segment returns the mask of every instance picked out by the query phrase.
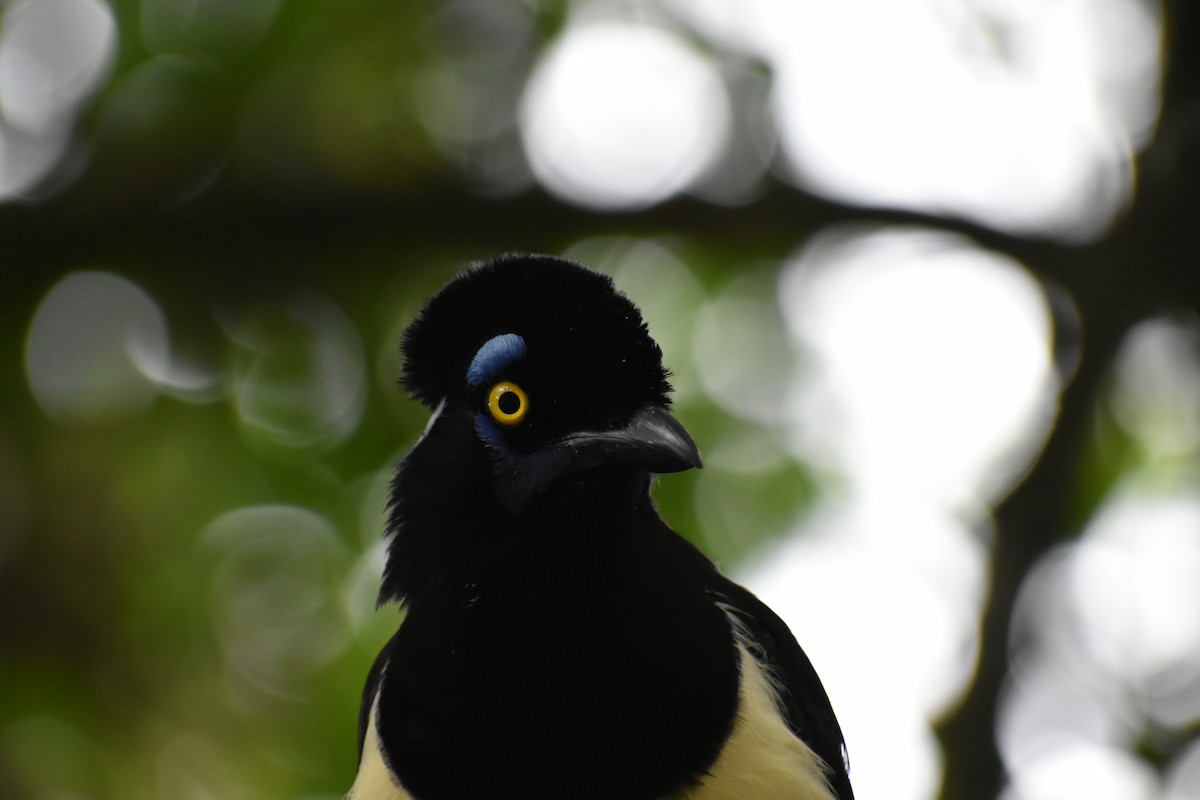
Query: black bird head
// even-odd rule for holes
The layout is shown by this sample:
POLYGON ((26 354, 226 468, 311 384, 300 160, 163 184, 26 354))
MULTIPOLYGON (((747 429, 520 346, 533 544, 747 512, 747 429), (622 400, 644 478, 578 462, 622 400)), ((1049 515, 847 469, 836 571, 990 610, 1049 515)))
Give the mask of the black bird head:
MULTIPOLYGON (((476 444, 489 458, 495 499, 509 514, 522 514, 561 478, 599 467, 620 466, 643 472, 673 472, 700 466, 700 455, 690 436, 669 413, 669 386, 660 351, 635 305, 614 287, 611 279, 570 261, 549 256, 509 255, 470 265, 429 301, 404 335, 404 382, 414 396, 436 411, 429 432, 441 427, 468 429, 476 444)), ((462 465, 462 448, 471 446, 460 437, 456 442, 441 441, 462 465)))

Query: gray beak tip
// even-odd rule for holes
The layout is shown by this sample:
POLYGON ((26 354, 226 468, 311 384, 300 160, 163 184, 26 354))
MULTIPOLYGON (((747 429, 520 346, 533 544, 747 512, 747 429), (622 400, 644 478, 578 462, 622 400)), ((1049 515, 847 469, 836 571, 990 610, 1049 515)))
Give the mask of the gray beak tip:
POLYGON ((655 473, 678 472, 702 467, 702 457, 696 444, 682 424, 662 406, 647 406, 636 413, 625 427, 612 431, 579 433, 566 438, 562 443, 572 450, 578 466, 583 468, 620 463, 633 464, 655 473))

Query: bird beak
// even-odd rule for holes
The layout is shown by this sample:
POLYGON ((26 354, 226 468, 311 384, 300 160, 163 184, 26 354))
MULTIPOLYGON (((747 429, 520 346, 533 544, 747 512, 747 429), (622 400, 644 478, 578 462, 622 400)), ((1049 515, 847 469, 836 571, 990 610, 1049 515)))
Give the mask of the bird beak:
POLYGON ((573 465, 577 470, 613 464, 627 464, 639 466, 652 473, 669 473, 702 467, 702 459, 697 445, 682 424, 662 406, 647 406, 636 413, 626 426, 616 430, 600 432, 584 432, 570 435, 559 443, 571 453, 573 465))

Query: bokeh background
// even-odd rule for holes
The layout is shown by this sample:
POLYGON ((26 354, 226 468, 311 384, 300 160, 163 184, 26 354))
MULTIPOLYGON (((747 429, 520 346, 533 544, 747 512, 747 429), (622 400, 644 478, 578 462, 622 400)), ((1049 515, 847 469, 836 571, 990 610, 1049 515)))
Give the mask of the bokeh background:
POLYGON ((373 656, 401 618, 396 608, 374 609, 387 477, 427 417, 397 386, 399 333, 426 296, 469 260, 512 249, 568 254, 608 273, 642 306, 675 374, 677 411, 705 450, 705 470, 664 478, 656 492, 667 518, 786 617, 822 673, 845 730, 861 800, 1186 800, 1200 796, 1200 9, 1184 0, 454 0, 6 0, 0 7, 0 797, 16 800, 338 798, 353 780, 358 691, 373 656))

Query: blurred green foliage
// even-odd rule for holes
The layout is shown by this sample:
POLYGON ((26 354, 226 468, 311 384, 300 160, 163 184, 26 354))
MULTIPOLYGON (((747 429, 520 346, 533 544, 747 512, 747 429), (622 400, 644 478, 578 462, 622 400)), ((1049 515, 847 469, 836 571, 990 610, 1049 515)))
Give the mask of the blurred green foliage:
MULTIPOLYGON (((515 99, 538 50, 560 29, 567 4, 540 2, 450 3, 112 0, 117 40, 111 67, 77 120, 62 159, 37 189, 0 207, 0 646, 0 797, 36 800, 75 798, 337 798, 353 781, 359 693, 367 668, 400 617, 394 608, 373 612, 387 479, 428 415, 397 386, 399 333, 426 297, 467 260, 514 248, 569 253, 619 277, 643 306, 676 374, 680 414, 708 450, 728 453, 709 470, 665 478, 656 494, 667 518, 727 566, 786 532, 816 492, 811 468, 788 455, 770 423, 715 401, 698 375, 692 323, 720 297, 743 298, 772 310, 775 275, 786 254, 826 222, 863 216, 774 185, 757 206, 729 210, 683 198, 642 214, 592 214, 537 192, 520 160, 511 101, 480 110, 479 94, 515 99), (72 328, 71 307, 54 317, 53 340, 101 348, 126 366, 116 401, 100 404, 113 374, 65 375, 65 407, 40 402, 30 384, 27 349, 41 305, 79 271, 117 276, 122 294, 110 309, 119 321, 142 292, 166 322, 166 342, 132 336, 96 343, 72 328), (684 264, 638 285, 638 262, 684 264), (491 25, 507 26, 515 44, 492 53, 491 25), (146 341, 167 347, 166 361, 137 360, 146 341), (433 92, 439 97, 442 131, 421 108, 433 92)), ((1067 406, 1091 420, 1106 361, 1131 319, 1171 293, 1170 283, 1126 294, 1119 280, 1106 290, 1078 276, 1076 257, 1053 246, 972 233, 1028 258, 1036 272, 1080 291, 1076 297, 1102 334, 1085 393, 1067 406), (1136 296, 1119 318, 1103 317, 1107 301, 1136 296)), ((1129 463, 1129 443, 1086 438, 1082 473, 1061 478, 1074 532, 1129 463)), ((793 362, 776 317, 760 318, 766 361, 785 380, 793 362)), ((1104 282, 1106 257, 1088 252, 1104 282)), ((1049 544, 1030 545, 1027 562, 1049 544)))
MULTIPOLYGON (((20 384, 4 395, 6 421, 0 429, 5 523, 0 556, 0 604, 5 610, 0 641, 0 788, 9 797, 336 797, 349 786, 354 772, 357 702, 367 667, 400 618, 392 607, 373 614, 387 480, 396 461, 424 424, 428 412, 405 398, 397 382, 399 331, 431 287, 450 275, 457 256, 431 260, 428 270, 378 271, 379 280, 346 281, 337 270, 299 282, 281 280, 266 297, 244 298, 237 277, 211 297, 178 297, 164 304, 168 320, 211 313, 213 323, 200 332, 172 329, 172 347, 195 356, 211 384, 192 392, 161 384, 148 407, 99 409, 93 418, 48 420, 20 384), (341 310, 314 289, 342 294, 341 310)), ((758 482, 745 475, 704 476, 736 521, 698 523, 692 510, 697 477, 672 477, 659 493, 667 514, 684 529, 713 536, 711 552, 732 561, 762 536, 785 531, 805 480, 790 461, 769 468, 778 481, 758 482)), ((681 412, 701 431, 716 437, 733 423, 698 397, 681 412)), ((113 380, 103 372, 79 387, 85 413, 89 388, 113 380)), ((146 284, 178 286, 187 280, 165 274, 146 284)), ((19 351, 24 332, 14 328, 5 352, 19 351)))

